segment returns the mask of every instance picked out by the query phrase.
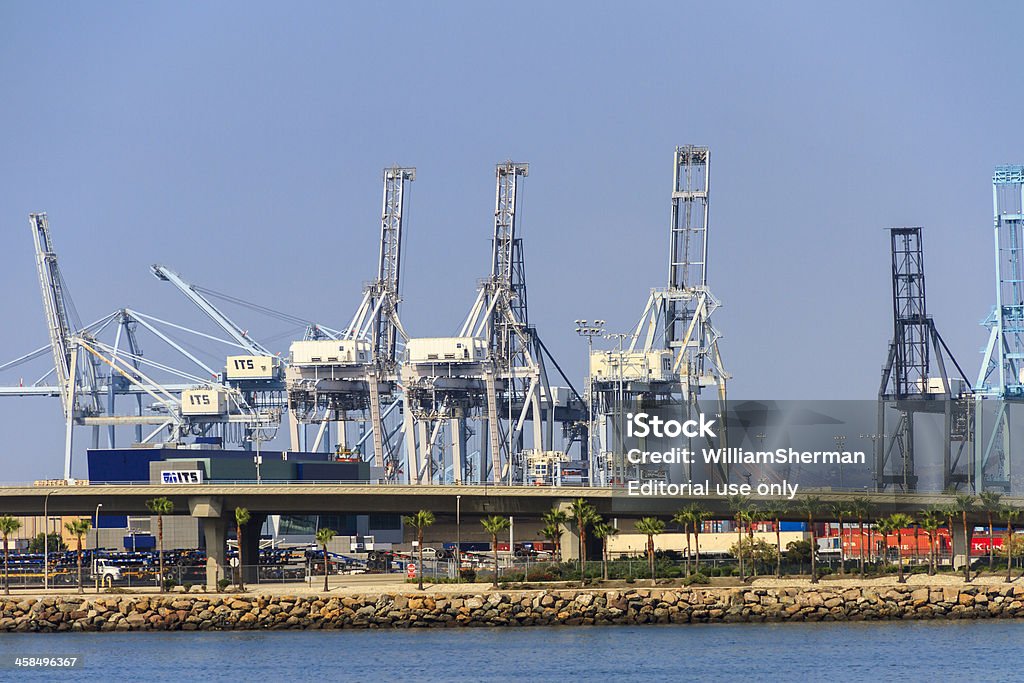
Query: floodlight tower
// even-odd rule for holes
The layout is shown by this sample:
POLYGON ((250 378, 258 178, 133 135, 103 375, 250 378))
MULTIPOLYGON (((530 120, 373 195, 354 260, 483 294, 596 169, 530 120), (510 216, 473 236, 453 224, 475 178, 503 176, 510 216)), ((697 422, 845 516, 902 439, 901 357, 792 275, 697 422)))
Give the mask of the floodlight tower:
POLYGON ((978 434, 975 444, 974 482, 976 491, 992 488, 1010 489, 1011 440, 1010 405, 1024 401, 1024 265, 1020 253, 1024 243, 1024 165, 1003 165, 996 167, 993 178, 994 237, 996 300, 995 307, 983 324, 989 328, 990 334, 975 389, 978 399, 976 415, 978 434), (996 399, 998 403, 993 418, 985 424, 982 398, 996 399))
POLYGON ((968 381, 940 335, 932 318, 927 312, 922 234, 921 227, 890 228, 893 321, 894 329, 879 391, 877 438, 882 439, 882 448, 876 448, 875 478, 878 491, 894 485, 904 492, 916 491, 918 479, 915 464, 915 413, 944 414, 943 445, 943 489, 968 481, 967 464, 960 461, 965 452, 970 456, 970 411, 962 396, 969 394, 968 381), (894 426, 886 425, 887 409, 895 410, 899 416, 894 426), (947 373, 947 360, 959 371, 959 378, 951 378, 947 373))

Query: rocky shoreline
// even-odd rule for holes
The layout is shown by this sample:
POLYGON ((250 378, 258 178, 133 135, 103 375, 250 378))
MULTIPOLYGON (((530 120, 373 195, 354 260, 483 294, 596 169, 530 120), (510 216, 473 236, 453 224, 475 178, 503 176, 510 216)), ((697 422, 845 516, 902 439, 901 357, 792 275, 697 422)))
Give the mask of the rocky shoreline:
POLYGON ((592 625, 900 620, 929 619, 1024 618, 1024 585, 995 585, 862 587, 716 588, 657 588, 496 591, 437 595, 401 592, 392 594, 299 596, 238 594, 64 596, 24 599, 12 598, 0 599, 0 632, 264 630, 305 629, 532 626, 537 625, 592 625))

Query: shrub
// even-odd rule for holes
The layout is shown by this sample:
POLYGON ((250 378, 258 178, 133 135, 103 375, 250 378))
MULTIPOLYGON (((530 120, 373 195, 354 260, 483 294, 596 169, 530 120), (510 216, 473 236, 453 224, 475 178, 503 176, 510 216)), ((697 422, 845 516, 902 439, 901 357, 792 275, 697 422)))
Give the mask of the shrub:
POLYGON ((222 592, 227 588, 227 586, 231 584, 231 579, 223 578, 217 581, 217 586, 219 591, 222 592))
POLYGON ((177 585, 177 581, 172 578, 165 578, 162 583, 164 591, 170 591, 177 585))
POLYGON ((701 573, 696 573, 684 579, 683 584, 687 586, 694 585, 708 585, 710 582, 709 578, 705 575, 701 573))

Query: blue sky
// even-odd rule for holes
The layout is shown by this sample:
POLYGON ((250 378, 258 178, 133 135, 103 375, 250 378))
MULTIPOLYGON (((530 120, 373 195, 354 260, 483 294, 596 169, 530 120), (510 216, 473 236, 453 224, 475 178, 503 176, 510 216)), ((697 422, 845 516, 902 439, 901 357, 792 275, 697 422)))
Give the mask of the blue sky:
MULTIPOLYGON (((886 226, 924 225, 929 305, 943 335, 973 379, 985 333, 978 325, 994 299, 990 178, 994 164, 1024 161, 1024 141, 1016 120, 1024 102, 1017 47, 1023 10, 1017 3, 735 3, 722 10, 703 3, 390 3, 386 6, 352 3, 17 3, 0 1, 0 216, 4 237, 1 359, 12 358, 46 340, 26 214, 47 210, 65 276, 83 320, 126 306, 199 327, 203 319, 168 285, 153 279, 148 264, 160 262, 207 287, 341 326, 357 306, 362 283, 373 276, 379 226, 381 167, 397 163, 419 168, 407 212, 403 320, 415 337, 454 334, 488 268, 495 163, 509 158, 530 163, 522 214, 532 321, 565 368, 579 380, 585 365, 585 344, 572 333, 575 318, 605 318, 611 330, 625 330, 639 317, 649 289, 666 282, 671 156, 675 144, 705 144, 713 148, 709 283, 724 304, 717 318, 733 396, 744 398, 870 398, 875 395, 891 329, 886 226)), ((28 479, 60 470, 61 424, 56 400, 1 399, 5 480, 28 479)), ((289 329, 229 308, 241 323, 286 352, 289 329)))

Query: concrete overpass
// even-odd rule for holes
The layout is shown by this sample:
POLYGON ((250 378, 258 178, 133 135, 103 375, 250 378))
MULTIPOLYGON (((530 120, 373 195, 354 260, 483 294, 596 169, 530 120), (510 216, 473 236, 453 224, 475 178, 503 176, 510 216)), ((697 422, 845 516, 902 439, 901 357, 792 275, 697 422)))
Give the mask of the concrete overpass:
MULTIPOLYGON (((102 503, 104 515, 149 515, 146 500, 163 496, 173 501, 176 514, 202 519, 208 558, 207 581, 212 587, 225 572, 226 535, 234 523, 233 512, 236 507, 246 507, 253 515, 252 523, 261 525, 268 514, 390 513, 409 514, 421 509, 431 510, 436 516, 454 518, 457 508, 465 522, 475 523, 479 518, 495 514, 527 520, 536 519, 555 506, 566 508, 572 500, 582 497, 589 501, 605 519, 636 519, 650 515, 667 519, 681 508, 695 502, 719 519, 731 518, 731 509, 726 498, 698 496, 630 496, 621 488, 503 486, 479 485, 393 485, 373 483, 294 483, 214 482, 199 484, 94 484, 78 486, 0 486, 0 514, 31 515, 92 515, 98 503, 102 503)), ((874 507, 872 518, 900 511, 914 515, 933 505, 949 505, 956 497, 949 494, 873 493, 824 489, 802 491, 795 500, 814 495, 828 505, 864 496, 874 507)), ((1003 503, 1024 508, 1024 497, 1003 497, 1003 503)), ((245 545, 245 552, 254 553, 259 540, 254 533, 245 545)), ((988 521, 980 509, 968 516, 975 524, 988 521)), ((793 509, 781 517, 791 521, 807 521, 793 509)), ((815 519, 826 521, 832 519, 826 506, 815 519)), ((563 545, 570 548, 571 533, 567 530, 563 545)), ((765 501, 769 499, 752 497, 753 502, 765 501)))

